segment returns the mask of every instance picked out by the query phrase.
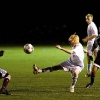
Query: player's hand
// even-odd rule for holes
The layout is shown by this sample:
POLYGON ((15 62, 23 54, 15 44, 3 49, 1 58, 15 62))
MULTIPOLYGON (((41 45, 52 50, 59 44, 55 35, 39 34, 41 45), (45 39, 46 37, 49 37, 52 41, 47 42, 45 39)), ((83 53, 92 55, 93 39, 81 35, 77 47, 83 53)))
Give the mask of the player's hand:
POLYGON ((0 57, 4 55, 4 51, 2 49, 0 52, 0 57))
POLYGON ((88 42, 88 38, 83 38, 82 41, 85 42, 83 43, 88 42))
POLYGON ((61 49, 61 46, 60 45, 56 45, 56 48, 61 49))
POLYGON ((85 54, 86 52, 87 54, 87 50, 86 49, 83 50, 85 54))

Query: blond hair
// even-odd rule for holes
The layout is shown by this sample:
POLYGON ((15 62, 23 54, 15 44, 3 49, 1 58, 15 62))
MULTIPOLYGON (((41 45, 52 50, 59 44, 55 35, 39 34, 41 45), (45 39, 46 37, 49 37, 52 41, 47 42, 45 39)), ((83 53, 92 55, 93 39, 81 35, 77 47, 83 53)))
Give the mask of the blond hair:
POLYGON ((71 42, 75 44, 78 44, 79 42, 79 36, 75 34, 73 34, 69 37, 68 41, 69 39, 69 42, 71 42))
POLYGON ((92 17, 93 19, 93 15, 91 14, 87 14, 86 17, 92 17))

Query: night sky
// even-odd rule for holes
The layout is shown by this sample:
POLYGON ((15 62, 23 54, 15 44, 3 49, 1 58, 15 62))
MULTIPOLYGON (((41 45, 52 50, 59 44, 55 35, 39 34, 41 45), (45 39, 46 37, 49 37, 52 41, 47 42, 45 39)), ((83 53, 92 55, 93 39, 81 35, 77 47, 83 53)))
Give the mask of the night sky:
POLYGON ((99 9, 100 9, 97 2, 91 2, 91 0, 87 2, 88 1, 77 0, 77 2, 73 1, 75 0, 70 0, 70 3, 69 1, 63 2, 59 1, 51 2, 49 1, 45 2, 41 1, 35 2, 11 2, 11 4, 6 3, 5 5, 4 2, 1 11, 1 24, 0 39, 0 43, 3 44, 23 44, 27 43, 38 44, 45 44, 62 43, 66 43, 68 39, 69 36, 75 32, 82 38, 86 36, 87 34, 86 32, 87 24, 85 21, 85 15, 89 13, 93 14, 94 18, 94 21, 99 28, 100 24, 100 18, 99 9))

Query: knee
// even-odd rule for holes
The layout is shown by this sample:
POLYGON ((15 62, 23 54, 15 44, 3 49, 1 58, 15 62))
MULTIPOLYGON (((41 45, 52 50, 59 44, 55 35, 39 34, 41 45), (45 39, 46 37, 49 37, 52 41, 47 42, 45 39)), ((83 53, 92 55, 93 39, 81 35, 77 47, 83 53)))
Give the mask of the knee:
POLYGON ((77 68, 75 71, 74 69, 74 76, 77 77, 78 77, 79 71, 77 68))
POLYGON ((5 78, 9 78, 7 79, 11 80, 11 75, 9 75, 5 78))

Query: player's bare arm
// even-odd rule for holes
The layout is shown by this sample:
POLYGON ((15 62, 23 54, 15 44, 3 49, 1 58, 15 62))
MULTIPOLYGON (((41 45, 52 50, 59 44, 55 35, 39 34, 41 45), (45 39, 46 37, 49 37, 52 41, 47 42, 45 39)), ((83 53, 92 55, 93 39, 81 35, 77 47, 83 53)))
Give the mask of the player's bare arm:
POLYGON ((92 39, 96 37, 98 35, 92 35, 91 37, 87 37, 81 40, 84 42, 87 42, 92 39))
POLYGON ((75 53, 71 50, 66 49, 61 47, 60 45, 56 45, 56 49, 57 48, 63 51, 69 53, 67 54, 72 54, 75 53))
POLYGON ((87 42, 88 37, 86 37, 82 39, 83 42, 87 42))
POLYGON ((96 37, 98 35, 91 35, 93 36, 86 38, 89 40, 90 40, 96 37))

